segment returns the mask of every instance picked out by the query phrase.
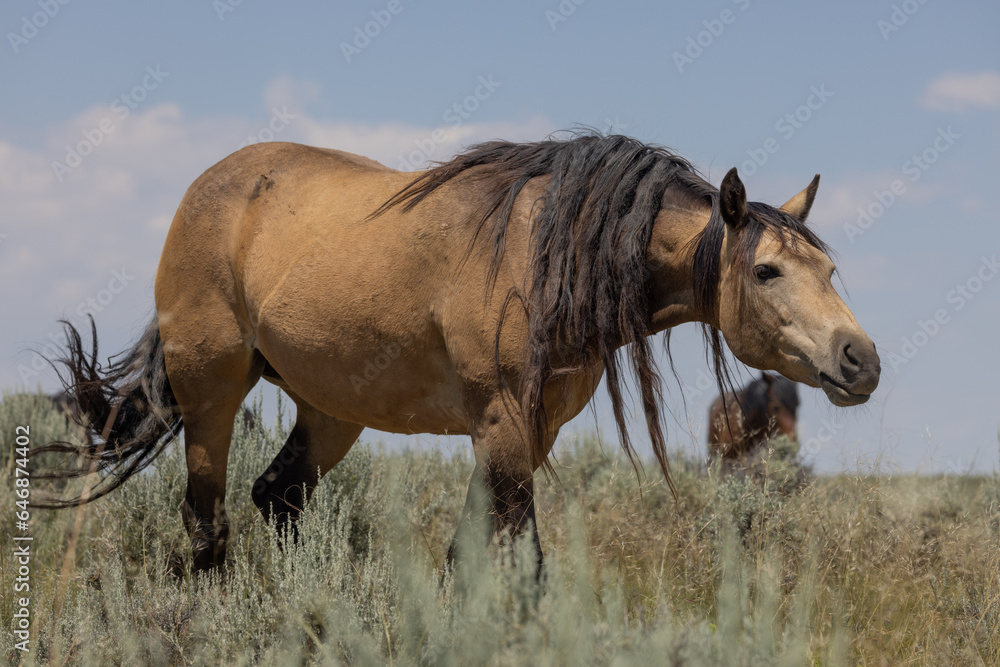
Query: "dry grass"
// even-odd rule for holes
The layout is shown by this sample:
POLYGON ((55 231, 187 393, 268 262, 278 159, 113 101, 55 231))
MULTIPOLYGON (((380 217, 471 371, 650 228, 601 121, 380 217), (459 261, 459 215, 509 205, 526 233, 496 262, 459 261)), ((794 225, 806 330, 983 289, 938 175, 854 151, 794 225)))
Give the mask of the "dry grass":
MULTIPOLYGON (((537 586, 524 553, 506 566, 484 555, 442 583, 440 570, 465 494, 471 460, 434 453, 383 453, 361 445, 325 479, 303 518, 300 544, 282 549, 249 500, 249 486, 284 440, 287 423, 238 434, 231 456, 229 506, 233 529, 226 579, 195 577, 185 570, 189 556, 178 509, 186 480, 180 447, 172 447, 151 471, 86 509, 80 539, 65 588, 59 577, 75 513, 34 511, 33 652, 21 656, 5 632, 0 651, 21 664, 666 664, 885 664, 1000 664, 1000 478, 843 475, 813 478, 797 465, 792 444, 780 442, 748 479, 720 478, 675 454, 673 467, 681 498, 675 503, 651 464, 640 483, 628 462, 586 438, 564 445, 557 456, 559 481, 536 479, 539 526, 547 560, 545 582, 537 586)), ((13 426, 31 421, 35 443, 66 429, 62 418, 30 397, 6 395, 0 408, 0 463, 8 470, 13 426)), ((11 549, 0 549, 3 577, 0 615, 9 620, 13 611, 11 549)), ((0 506, 0 533, 12 545, 13 504, 0 506)))

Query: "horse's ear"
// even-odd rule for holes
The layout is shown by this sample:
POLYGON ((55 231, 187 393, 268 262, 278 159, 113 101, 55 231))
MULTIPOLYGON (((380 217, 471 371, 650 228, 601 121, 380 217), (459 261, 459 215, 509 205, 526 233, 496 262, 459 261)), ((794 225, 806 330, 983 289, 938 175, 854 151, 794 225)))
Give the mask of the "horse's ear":
POLYGON ((747 208, 747 204, 745 188, 738 175, 735 166, 725 175, 720 186, 719 201, 721 215, 726 224, 735 230, 740 228, 745 223, 747 208))
POLYGON ((809 185, 802 191, 793 197, 780 208, 780 210, 789 214, 804 222, 808 216, 810 210, 816 195, 820 178, 818 173, 809 185))

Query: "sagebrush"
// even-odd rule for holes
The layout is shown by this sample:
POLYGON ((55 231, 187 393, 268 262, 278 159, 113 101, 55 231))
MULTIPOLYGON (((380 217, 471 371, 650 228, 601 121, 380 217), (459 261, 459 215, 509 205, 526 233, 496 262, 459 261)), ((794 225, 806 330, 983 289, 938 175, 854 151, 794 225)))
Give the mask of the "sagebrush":
MULTIPOLYGON (((674 501, 652 461, 638 477, 628 461, 594 437, 567 438, 557 446, 554 479, 536 478, 538 520, 546 562, 542 581, 536 581, 530 550, 469 550, 458 572, 446 572, 445 556, 462 507, 472 465, 471 456, 429 451, 390 452, 361 443, 322 482, 302 517, 298 541, 283 538, 261 519, 248 490, 287 436, 286 420, 263 426, 258 402, 252 430, 238 420, 230 460, 227 503, 233 528, 226 570, 215 576, 193 576, 179 509, 186 481, 182 442, 172 446, 146 473, 82 510, 78 542, 71 550, 77 510, 33 511, 32 652, 21 654, 6 631, 1 649, 10 662, 25 664, 244 664, 613 665, 1000 664, 1000 479, 996 477, 928 477, 863 474, 814 477, 800 466, 793 446, 777 442, 746 475, 721 478, 679 451, 671 455, 679 497, 674 501)), ((0 458, 10 479, 14 425, 31 423, 34 443, 79 435, 41 395, 5 394, 0 409, 0 458)), ((0 615, 11 619, 11 549, 0 549, 3 580, 0 615)), ((14 533, 13 500, 0 508, 0 524, 8 545, 14 533)))

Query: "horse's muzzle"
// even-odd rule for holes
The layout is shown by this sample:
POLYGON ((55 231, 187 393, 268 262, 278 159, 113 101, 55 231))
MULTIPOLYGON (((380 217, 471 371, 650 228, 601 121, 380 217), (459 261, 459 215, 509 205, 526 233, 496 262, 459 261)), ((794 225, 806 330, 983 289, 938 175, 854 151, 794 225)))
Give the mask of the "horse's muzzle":
POLYGON ((880 360, 873 343, 866 338, 862 340, 852 337, 843 340, 839 346, 839 371, 835 376, 822 371, 818 375, 818 384, 826 393, 831 402, 839 406, 849 406, 861 404, 867 401, 878 385, 881 371, 880 360))

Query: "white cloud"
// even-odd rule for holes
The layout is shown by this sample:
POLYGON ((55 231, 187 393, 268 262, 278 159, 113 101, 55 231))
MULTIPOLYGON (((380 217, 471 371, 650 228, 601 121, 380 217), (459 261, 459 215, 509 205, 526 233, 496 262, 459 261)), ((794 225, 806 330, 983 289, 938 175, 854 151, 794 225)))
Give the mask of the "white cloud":
POLYGON ((271 81, 266 87, 264 93, 264 101, 269 112, 274 108, 280 108, 288 106, 298 109, 302 109, 308 104, 321 98, 321 88, 319 84, 310 80, 297 80, 287 75, 282 75, 271 81))
MULTIPOLYGON (((147 317, 153 307, 151 287, 167 227, 188 185, 207 168, 235 150, 250 135, 257 135, 263 125, 259 115, 189 118, 176 103, 140 106, 124 118, 108 105, 88 108, 63 123, 50 127, 40 146, 26 147, 9 138, 0 138, 0 230, 0 300, 8 313, 16 313, 0 331, 0 387, 19 384, 18 366, 26 359, 21 350, 59 330, 55 320, 61 315, 73 316, 79 303, 105 289, 113 270, 125 270, 136 278, 97 318, 102 334, 109 332, 104 351, 113 353, 127 342, 137 322, 147 317), (52 167, 53 162, 67 163, 68 146, 75 152, 102 123, 115 125, 89 151, 60 181, 52 167)), ((399 155, 415 149, 415 141, 427 140, 436 128, 396 123, 370 124, 314 118, 299 107, 319 95, 315 84, 280 77, 266 87, 263 101, 295 115, 274 138, 330 147, 366 155, 395 168, 399 155)), ((437 136, 430 159, 446 159, 464 145, 498 137, 514 140, 541 138, 554 128, 541 116, 521 122, 476 123, 473 117, 437 136)))
POLYGON ((168 214, 161 214, 163 215, 158 215, 148 220, 146 224, 147 229, 165 233, 169 228, 172 221, 172 216, 168 214))
POLYGON ((1000 71, 983 71, 972 73, 949 73, 932 80, 927 86, 920 101, 921 106, 934 111, 961 112, 978 108, 994 110, 1000 110, 1000 71))
POLYGON ((381 124, 345 123, 326 123, 304 118, 297 123, 306 143, 336 148, 350 152, 363 154, 390 167, 407 171, 427 167, 429 162, 446 160, 464 147, 486 140, 501 138, 513 141, 539 140, 556 129, 548 120, 538 115, 521 122, 465 123, 456 127, 448 126, 433 128, 396 123, 381 124))
POLYGON ((835 182, 822 181, 809 221, 825 240, 835 247, 848 246, 852 240, 857 240, 858 226, 866 210, 873 219, 873 225, 878 226, 898 223, 903 215, 912 213, 913 206, 926 204, 944 197, 964 197, 964 187, 952 179, 937 179, 923 177, 914 182, 904 171, 875 170, 868 172, 856 172, 835 182))
POLYGON ((900 174, 889 171, 879 171, 855 175, 834 183, 829 179, 821 180, 816 200, 810 214, 809 222, 818 229, 827 241, 837 244, 844 239, 842 229, 844 225, 857 219, 859 207, 868 205, 877 190, 886 189, 893 180, 900 178, 900 174), (841 233, 840 238, 836 237, 835 233, 841 233))

